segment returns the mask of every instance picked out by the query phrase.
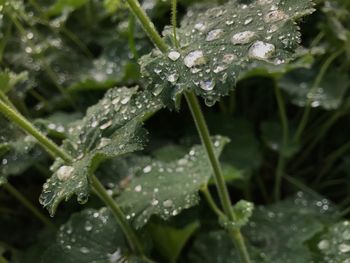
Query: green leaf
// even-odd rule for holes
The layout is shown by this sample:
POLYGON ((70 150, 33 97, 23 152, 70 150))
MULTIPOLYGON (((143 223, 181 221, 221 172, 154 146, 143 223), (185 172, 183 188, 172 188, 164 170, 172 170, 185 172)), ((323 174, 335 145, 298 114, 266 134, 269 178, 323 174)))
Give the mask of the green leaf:
POLYGON ((59 15, 65 12, 71 12, 81 7, 86 4, 87 0, 56 0, 54 4, 47 10, 46 14, 49 16, 54 16, 59 15))
MULTIPOLYGON (((300 41, 300 35, 295 20, 314 11, 312 2, 308 0, 295 1, 263 0, 250 1, 249 5, 243 1, 233 0, 223 5, 203 11, 194 10, 189 11, 178 30, 178 36, 180 44, 180 49, 173 48, 168 54, 161 54, 157 49, 140 59, 141 69, 144 77, 149 81, 150 87, 162 93, 166 102, 170 105, 169 97, 176 101, 180 94, 187 89, 193 90, 205 99, 207 105, 211 106, 223 96, 227 95, 235 85, 236 80, 251 70, 258 68, 271 67, 277 67, 293 58, 293 53, 300 41)), ((172 38, 172 31, 170 27, 163 32, 168 43, 172 38)))
MULTIPOLYGON (((280 153, 286 157, 287 158, 289 158, 296 154, 299 150, 300 149, 300 145, 294 142, 292 142, 291 138, 288 138, 288 145, 283 145, 283 133, 282 128, 280 122, 268 121, 266 121, 262 123, 261 128, 262 138, 266 145, 272 150, 280 153)), ((289 133, 292 134, 291 130, 289 133)))
POLYGON ((279 83, 279 85, 290 97, 292 103, 303 108, 306 105, 310 105, 314 108, 320 107, 326 110, 333 110, 339 108, 348 89, 349 78, 348 75, 343 73, 334 71, 326 73, 319 85, 320 86, 314 87, 314 82, 319 70, 312 69, 308 70, 303 69, 299 69, 286 74, 279 83))
POLYGON ((252 170, 256 169, 260 166, 261 160, 261 153, 259 147, 259 143, 256 136, 254 132, 254 128, 251 122, 245 119, 241 119, 229 117, 225 116, 221 114, 212 114, 208 116, 208 122, 210 127, 214 133, 219 133, 226 136, 230 138, 230 142, 225 149, 221 159, 226 164, 230 165, 244 173, 250 174, 252 170))
POLYGON ((124 262, 128 254, 124 237, 116 221, 107 208, 103 208, 99 210, 86 209, 81 212, 72 215, 68 222, 61 226, 57 234, 56 242, 43 254, 41 262, 79 263, 94 262, 98 263, 109 262, 124 262))
POLYGON ((315 251, 313 261, 322 263, 337 262, 345 263, 349 262, 350 256, 350 221, 342 221, 331 226, 321 235, 316 239, 314 250, 315 251))
POLYGON ((159 252, 167 261, 171 263, 176 262, 182 250, 191 236, 199 227, 199 222, 196 221, 182 228, 176 228, 171 226, 159 224, 150 224, 149 229, 156 248, 159 252))
POLYGON ((112 14, 116 12, 121 6, 122 5, 122 1, 120 0, 104 0, 103 3, 104 6, 108 12, 108 13, 112 14))
POLYGON ((138 88, 127 88, 116 88, 108 91, 104 97, 98 103, 87 110, 86 116, 80 121, 76 122, 75 127, 70 129, 67 140, 64 141, 62 148, 74 158, 73 164, 65 164, 62 159, 57 159, 51 168, 54 173, 50 179, 44 184, 42 193, 40 199, 41 204, 48 209, 51 214, 54 214, 59 203, 63 200, 67 200, 75 193, 78 197, 78 202, 82 203, 86 203, 89 193, 89 177, 98 167, 102 161, 113 158, 143 149, 146 132, 140 128, 142 120, 148 117, 163 106, 158 99, 151 94, 144 92, 137 92, 138 88))
POLYGON ((7 70, 3 71, 0 71, 0 90, 4 92, 5 93, 9 92, 15 85, 26 80, 28 77, 28 73, 26 72, 22 72, 18 74, 15 73, 7 70))
MULTIPOLYGON (((254 211, 253 215, 248 224, 242 228, 243 233, 247 241, 248 249, 252 258, 253 262, 277 263, 290 262, 307 263, 311 262, 311 254, 308 246, 306 242, 322 231, 325 225, 335 221, 337 218, 335 207, 326 199, 318 196, 310 196, 302 192, 298 192, 295 197, 290 198, 272 205, 257 207, 254 211)), ((189 262, 204 262, 219 263, 238 262, 238 254, 234 247, 228 234, 223 231, 215 231, 200 235, 195 241, 189 257, 189 262)))
MULTIPOLYGON (((206 154, 202 146, 194 146, 187 155, 176 161, 166 163, 158 161, 154 161, 145 166, 140 174, 130 184, 117 200, 135 227, 140 228, 148 222, 149 218, 153 215, 157 215, 166 220, 171 216, 175 216, 183 210, 191 207, 197 204, 199 199, 198 192, 201 187, 207 183, 211 176, 212 170, 208 162, 206 154)), ((216 154, 219 155, 229 140, 224 137, 216 137, 214 141, 216 154)))
POLYGON ((7 182, 7 178, 12 175, 18 175, 24 172, 30 167, 39 161, 44 159, 45 155, 42 149, 37 146, 37 142, 31 135, 26 135, 13 124, 4 119, 0 115, 0 184, 7 182))

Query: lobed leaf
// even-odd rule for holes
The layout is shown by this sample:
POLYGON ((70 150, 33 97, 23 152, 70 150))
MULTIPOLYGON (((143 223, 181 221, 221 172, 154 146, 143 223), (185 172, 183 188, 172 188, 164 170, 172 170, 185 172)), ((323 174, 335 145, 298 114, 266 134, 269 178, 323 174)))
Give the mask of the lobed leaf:
MULTIPOLYGON (((176 49, 175 47, 166 54, 161 54, 157 49, 140 59, 142 75, 149 81, 151 88, 158 93, 162 93, 166 102, 170 105, 169 97, 176 101, 180 94, 186 90, 193 90, 205 99, 207 105, 211 106, 223 96, 227 95, 234 86, 237 80, 249 71, 267 67, 271 68, 280 66, 292 59, 294 51, 298 47, 300 40, 299 29, 295 22, 299 18, 314 11, 312 2, 308 0, 287 0, 283 1, 277 0, 266 0, 246 1, 231 0, 226 4, 203 11, 193 10, 187 14, 178 30, 178 36, 180 48, 176 49)), ((172 31, 169 27, 164 32, 166 41, 172 39, 172 31)))
POLYGON ((75 193, 78 198, 78 202, 82 203, 86 202, 89 194, 89 183, 88 178, 97 168, 103 160, 113 158, 142 149, 145 141, 146 132, 140 127, 143 119, 148 117, 162 107, 162 105, 159 100, 151 94, 144 92, 137 92, 138 88, 122 88, 116 88, 108 91, 101 101, 88 109, 86 115, 82 120, 75 123, 75 127, 70 129, 67 140, 64 141, 62 148, 74 158, 73 164, 65 164, 62 159, 57 159, 51 168, 54 172, 51 178, 44 184, 42 193, 40 199, 41 204, 48 209, 51 214, 54 214, 59 203, 63 200, 67 200, 75 193))
POLYGON ((349 78, 347 74, 336 72, 332 72, 326 73, 324 77, 317 87, 313 85, 320 71, 312 70, 298 70, 295 70, 287 74, 280 80, 279 85, 289 96, 293 104, 302 107, 309 105, 314 108, 320 107, 326 110, 333 110, 339 108, 348 89, 349 78))
POLYGON ((105 208, 102 208, 98 210, 90 209, 86 209, 81 212, 72 215, 68 222, 61 226, 57 234, 56 242, 53 243, 44 253, 41 259, 41 262, 56 262, 79 263, 94 262, 98 263, 109 262, 124 262, 126 255, 127 257, 126 243, 122 232, 109 210, 105 208))
MULTIPOLYGON (((154 161, 145 166, 140 174, 134 179, 117 200, 135 227, 140 228, 146 224, 152 215, 157 215, 166 221, 169 217, 178 215, 183 210, 191 207, 197 204, 199 199, 198 192, 203 185, 207 184, 212 174, 212 170, 208 162, 206 154, 202 146, 194 146, 184 157, 172 162, 168 162, 154 161)), ((229 140, 224 137, 216 137, 214 140, 216 154, 219 155, 229 140)))
MULTIPOLYGON (((292 262, 308 263, 312 261, 310 250, 306 242, 322 231, 325 225, 336 220, 336 212, 335 208, 328 200, 318 196, 311 196, 299 191, 295 197, 287 199, 278 203, 268 206, 261 206, 256 208, 250 221, 242 230, 247 240, 248 247, 253 262, 279 263, 292 262)), ((189 256, 189 262, 205 262, 218 263, 239 262, 238 254, 234 247, 228 234, 223 231, 213 231, 199 236, 195 242, 192 251, 189 256)))

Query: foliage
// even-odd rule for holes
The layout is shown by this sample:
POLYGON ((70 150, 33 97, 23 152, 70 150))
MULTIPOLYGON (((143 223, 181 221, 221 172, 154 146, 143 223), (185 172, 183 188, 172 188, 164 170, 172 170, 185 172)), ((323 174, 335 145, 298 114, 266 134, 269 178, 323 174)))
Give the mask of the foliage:
POLYGON ((291 262, 348 263, 350 257, 349 188, 350 165, 348 126, 350 102, 349 92, 350 46, 350 5, 348 0, 257 0, 177 1, 147 0, 139 2, 162 36, 158 38, 167 48, 154 47, 148 36, 157 44, 141 16, 131 5, 136 0, 29 0, 0 0, 0 262, 171 262, 208 262, 213 263, 242 262, 242 245, 235 246, 241 234, 252 262, 280 263, 291 262), (205 123, 193 112, 190 94, 201 97, 205 123), (23 128, 13 116, 23 116, 32 129, 23 128), (169 26, 171 12, 178 18, 176 28, 169 26), (47 143, 52 143, 58 152, 51 152, 47 143), (44 139, 40 141, 33 131, 37 131, 44 139), (225 188, 230 202, 225 205, 225 188), (206 140, 206 124, 211 132, 206 140), (54 217, 50 219, 40 204, 54 217), (78 199, 62 204, 75 195, 78 199), (180 103, 185 94, 187 105, 180 103))

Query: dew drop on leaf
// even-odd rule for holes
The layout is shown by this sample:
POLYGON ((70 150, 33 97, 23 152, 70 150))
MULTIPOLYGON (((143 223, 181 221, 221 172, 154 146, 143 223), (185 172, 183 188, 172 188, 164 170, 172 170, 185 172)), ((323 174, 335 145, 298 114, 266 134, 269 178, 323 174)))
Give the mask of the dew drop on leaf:
POLYGON ((267 23, 271 23, 279 21, 285 19, 287 17, 286 15, 283 11, 279 10, 274 10, 268 13, 264 16, 264 21, 267 23))
POLYGON ((320 250, 325 250, 329 248, 330 244, 328 240, 322 240, 317 244, 319 245, 317 245, 320 250))
POLYGON ((176 51, 170 51, 168 54, 168 58, 172 60, 173 61, 179 60, 177 59, 180 57, 180 53, 176 51))
POLYGON ((275 47, 273 44, 267 43, 260 41, 256 41, 249 49, 248 54, 249 52, 249 57, 262 60, 268 59, 273 53, 275 51, 275 47))
POLYGON ((206 41, 213 41, 219 39, 223 33, 223 30, 221 29, 215 29, 209 32, 208 33, 206 37, 206 41))
POLYGON ((75 169, 71 166, 64 166, 66 165, 62 166, 57 170, 57 178, 62 181, 64 181, 68 179, 72 174, 74 170, 75 169))
POLYGON ((151 165, 147 165, 147 166, 143 168, 143 172, 146 173, 147 173, 151 172, 152 168, 152 166, 151 165))
POLYGON ((184 58, 184 62, 187 67, 190 68, 195 67, 193 66, 198 66, 206 64, 206 60, 203 54, 203 51, 197 50, 192 52, 191 52, 184 58))
POLYGON ((173 206, 173 204, 172 200, 166 200, 163 202, 163 206, 168 208, 173 206))
POLYGON ((215 82, 214 82, 211 80, 204 80, 206 81, 201 81, 200 84, 201 89, 206 90, 204 91, 209 91, 213 90, 213 89, 215 86, 215 82))
POLYGON ((251 42, 255 36, 255 32, 251 31, 242 31, 244 32, 240 32, 233 35, 231 39, 231 43, 235 45, 247 44, 251 42))

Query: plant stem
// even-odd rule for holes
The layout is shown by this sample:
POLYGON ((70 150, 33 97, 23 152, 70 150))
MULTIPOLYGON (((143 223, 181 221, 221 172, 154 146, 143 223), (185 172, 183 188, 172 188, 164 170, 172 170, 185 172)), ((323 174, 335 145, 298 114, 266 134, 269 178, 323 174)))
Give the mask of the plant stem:
MULTIPOLYGON (((221 203, 223 209, 225 214, 230 221, 235 222, 236 220, 236 216, 233 211, 226 183, 221 170, 221 166, 218 159, 215 154, 213 145, 210 136, 208 128, 196 96, 193 92, 186 92, 185 96, 187 103, 190 108, 191 112, 203 145, 206 151, 208 158, 213 170, 214 178, 218 191, 219 196, 221 203)), ((232 237, 240 255, 241 262, 249 263, 250 261, 248 252, 246 248, 244 240, 241 233, 239 229, 231 230, 230 233, 232 237)))
POLYGON ((160 36, 156 29, 154 25, 149 18, 146 13, 141 7, 138 1, 136 0, 126 0, 129 6, 133 13, 139 20, 145 31, 153 42, 163 53, 167 51, 168 47, 160 36))
MULTIPOLYGON (((308 94, 312 94, 319 86, 328 68, 331 64, 344 50, 344 48, 342 48, 335 52, 331 55, 329 57, 324 63, 321 68, 320 71, 316 77, 314 82, 308 93, 308 94)), ((296 132, 293 139, 294 142, 299 142, 303 132, 307 124, 311 110, 310 100, 308 97, 307 100, 303 114, 300 122, 296 132)))
POLYGON ((15 123, 21 128, 28 133, 37 139, 40 144, 53 156, 62 158, 63 160, 67 162, 71 162, 72 158, 52 141, 49 139, 32 125, 29 121, 20 114, 13 109, 4 102, 0 100, 0 112, 1 112, 11 121, 15 123))
POLYGON ((275 94, 278 106, 282 127, 283 135, 282 139, 282 143, 279 154, 278 160, 275 177, 275 184, 274 191, 275 199, 277 202, 280 198, 281 194, 281 183, 284 172, 286 161, 284 152, 288 144, 289 136, 289 128, 288 121, 283 98, 279 88, 276 84, 274 86, 275 94))
MULTIPOLYGON (((220 164, 214 152, 214 150, 208 129, 204 117, 197 99, 194 93, 190 92, 184 94, 190 108, 199 134, 203 145, 206 150, 208 158, 212 167, 221 202, 226 216, 227 216, 230 221, 235 221, 236 217, 233 211, 226 184, 222 173, 220 164)), ((153 24, 144 11, 137 0, 126 0, 135 16, 137 16, 143 27, 151 39, 161 52, 165 53, 169 49, 156 30, 153 24)), ((244 242, 240 229, 235 229, 230 232, 240 256, 242 262, 246 263, 250 263, 249 255, 244 242)))
POLYGON ((179 43, 177 37, 176 29, 177 25, 177 0, 172 0, 172 4, 171 8, 172 18, 171 20, 173 32, 173 38, 174 44, 176 48, 179 48, 179 43))
POLYGON ((224 216, 223 212, 219 209, 214 200, 209 190, 207 184, 200 189, 207 201, 210 207, 217 216, 220 217, 224 216))
POLYGON ((137 60, 139 57, 136 46, 135 41, 135 18, 133 14, 131 14, 129 15, 128 26, 128 37, 129 47, 134 59, 137 60))
POLYGON ((5 93, 1 90, 0 91, 0 100, 1 100, 11 107, 15 109, 14 105, 13 104, 9 99, 5 93))
POLYGON ((118 205, 114 200, 107 192, 101 183, 95 175, 90 176, 90 182, 93 187, 97 193, 99 197, 111 210, 114 216, 118 222, 121 228, 123 229, 124 233, 133 249, 137 254, 142 255, 143 251, 143 249, 134 231, 130 226, 124 214, 118 205))
POLYGON ((54 224, 37 208, 21 193, 16 189, 9 183, 6 183, 1 186, 14 197, 30 211, 31 211, 34 216, 36 217, 43 223, 47 226, 51 228, 55 228, 54 224))
MULTIPOLYGON (((0 100, 0 111, 10 120, 15 123, 25 131, 29 134, 36 138, 46 151, 55 157, 61 158, 68 163, 72 163, 73 159, 72 157, 34 127, 31 123, 18 113, 5 104, 4 102, 0 100)), ((137 248, 136 253, 140 253, 142 256, 142 248, 141 251, 138 240, 135 244, 135 239, 137 240, 136 234, 130 235, 130 233, 134 233, 132 228, 128 225, 124 213, 119 209, 118 213, 115 212, 116 207, 118 207, 114 200, 111 197, 108 201, 105 195, 109 196, 106 190, 94 175, 91 176, 92 183, 98 195, 101 199, 113 212, 114 216, 118 219, 118 223, 123 222, 120 226, 125 235, 130 243, 131 248, 137 248)))

